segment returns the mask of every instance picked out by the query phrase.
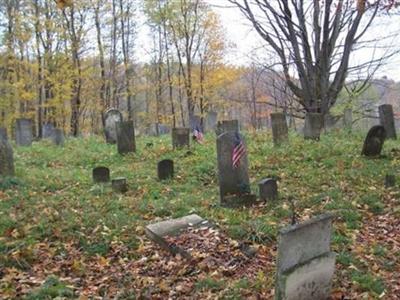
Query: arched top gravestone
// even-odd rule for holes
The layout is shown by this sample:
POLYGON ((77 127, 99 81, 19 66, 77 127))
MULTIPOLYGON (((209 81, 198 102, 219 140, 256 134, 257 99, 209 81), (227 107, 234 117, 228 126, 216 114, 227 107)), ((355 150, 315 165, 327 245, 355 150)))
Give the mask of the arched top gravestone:
POLYGON ((110 108, 104 112, 104 130, 106 141, 107 143, 114 144, 117 142, 117 133, 116 124, 123 121, 123 117, 120 111, 116 109, 112 108, 110 108))
POLYGON ((165 160, 158 162, 157 170, 158 168, 158 176, 159 180, 163 180, 171 178, 173 178, 174 172, 174 164, 172 160, 168 159, 163 159, 165 160))
POLYGON ((110 172, 109 168, 102 166, 101 166, 94 168, 92 171, 92 177, 94 182, 97 183, 106 183, 110 181, 110 172))
POLYGON ((367 156, 376 156, 380 155, 386 136, 386 132, 384 127, 380 125, 376 125, 371 128, 368 133, 364 142, 363 148, 361 154, 367 156))

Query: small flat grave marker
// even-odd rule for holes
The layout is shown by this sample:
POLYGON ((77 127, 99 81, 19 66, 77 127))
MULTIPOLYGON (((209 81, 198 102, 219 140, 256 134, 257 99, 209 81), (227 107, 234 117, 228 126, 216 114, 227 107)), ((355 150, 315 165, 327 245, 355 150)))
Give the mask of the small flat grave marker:
POLYGON ((93 181, 96 183, 106 183, 110 181, 110 172, 109 168, 101 166, 100 166, 93 169, 92 172, 93 181))
POLYGON ((364 143, 362 151, 362 155, 368 156, 371 157, 375 156, 379 156, 381 153, 386 136, 386 132, 384 127, 380 125, 376 125, 371 128, 368 133, 364 142, 364 143))
POLYGON ((174 165, 173 161, 174 160, 166 159, 159 162, 157 168, 158 172, 158 176, 159 180, 171 179, 174 175, 174 165))
POLYGON ((271 178, 267 178, 262 180, 258 183, 259 187, 260 200, 264 201, 275 200, 278 198, 278 189, 277 182, 275 179, 271 178))
POLYGON ((117 177, 119 178, 112 179, 112 187, 113 191, 120 193, 125 193, 128 191, 128 187, 127 182, 125 177, 117 177))

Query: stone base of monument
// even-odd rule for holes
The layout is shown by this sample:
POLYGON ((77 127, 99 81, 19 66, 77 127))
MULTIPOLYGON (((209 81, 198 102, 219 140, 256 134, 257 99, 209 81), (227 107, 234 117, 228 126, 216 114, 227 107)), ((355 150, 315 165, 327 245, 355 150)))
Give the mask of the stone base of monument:
POLYGON ((253 194, 241 194, 239 195, 227 195, 223 197, 223 201, 221 202, 221 206, 232 208, 246 207, 261 203, 261 202, 257 200, 257 196, 253 194))

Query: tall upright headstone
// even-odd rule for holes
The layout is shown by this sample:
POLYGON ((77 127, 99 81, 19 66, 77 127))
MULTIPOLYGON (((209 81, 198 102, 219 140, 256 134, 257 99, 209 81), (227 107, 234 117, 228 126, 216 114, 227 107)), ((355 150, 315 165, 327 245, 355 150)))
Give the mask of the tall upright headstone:
POLYGON ((55 145, 59 146, 63 146, 65 141, 63 130, 59 128, 54 128, 50 137, 50 138, 55 145))
POLYGON ((324 121, 323 116, 321 113, 315 113, 307 112, 305 117, 304 134, 304 138, 307 139, 319 140, 321 131, 322 130, 324 121))
POLYGON ((332 226, 332 215, 325 214, 314 218, 300 224, 292 225, 280 230, 278 240, 278 251, 275 296, 275 300, 318 300, 330 298, 331 283, 335 268, 335 253, 330 251, 330 245, 332 226))
POLYGON ((3 136, 0 135, 0 176, 13 176, 15 171, 14 170, 14 166, 13 151, 11 146, 7 139, 3 136))
POLYGON ((384 105, 379 106, 379 114, 380 124, 385 128, 386 134, 386 138, 391 139, 395 139, 397 138, 395 125, 393 109, 392 105, 388 104, 384 104, 384 105))
POLYGON ((252 205, 256 200, 255 195, 251 194, 248 171, 248 164, 247 151, 244 151, 240 158, 239 163, 235 166, 233 161, 234 157, 234 149, 240 140, 243 144, 244 150, 246 146, 243 136, 236 132, 231 131, 220 134, 217 139, 217 150, 218 172, 221 204, 227 206, 233 206, 252 205))
POLYGON ((206 130, 211 131, 216 129, 217 121, 217 116, 218 116, 217 112, 213 111, 209 111, 207 114, 206 121, 206 130))
POLYGON ((239 132, 239 124, 238 120, 222 120, 224 121, 219 121, 217 124, 216 132, 217 136, 218 136, 223 133, 228 132, 239 132))
POLYGON ((120 154, 124 154, 137 151, 136 150, 134 126, 134 125, 132 121, 121 121, 123 122, 118 122, 116 126, 117 130, 117 145, 118 153, 120 154))
POLYGON ((271 113, 271 121, 273 137, 274 145, 278 146, 279 145, 283 143, 288 141, 288 128, 286 120, 285 114, 281 113, 271 113))
POLYGON ((4 127, 0 127, 0 139, 2 138, 6 140, 8 140, 8 138, 7 129, 4 127))
POLYGON ((352 109, 350 108, 348 108, 344 110, 343 121, 343 125, 345 129, 347 129, 351 130, 352 128, 353 119, 352 114, 352 109))
POLYGON ((176 148, 189 147, 190 139, 190 129, 188 128, 173 128, 172 131, 172 140, 173 148, 176 149, 176 148))
POLYGON ((118 110, 113 108, 110 108, 104 112, 104 132, 106 140, 107 143, 114 144, 117 142, 117 133, 116 124, 123 121, 122 113, 118 110))
POLYGON ((16 120, 15 129, 16 144, 19 146, 30 146, 32 143, 33 138, 32 119, 21 118, 16 120))

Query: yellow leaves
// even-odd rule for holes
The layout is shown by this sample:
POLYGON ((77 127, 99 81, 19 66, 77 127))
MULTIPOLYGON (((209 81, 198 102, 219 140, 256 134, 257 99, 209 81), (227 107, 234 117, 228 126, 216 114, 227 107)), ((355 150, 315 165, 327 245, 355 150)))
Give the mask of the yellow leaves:
POLYGON ((56 4, 59 9, 64 9, 68 7, 72 7, 73 3, 73 0, 56 0, 56 4))

